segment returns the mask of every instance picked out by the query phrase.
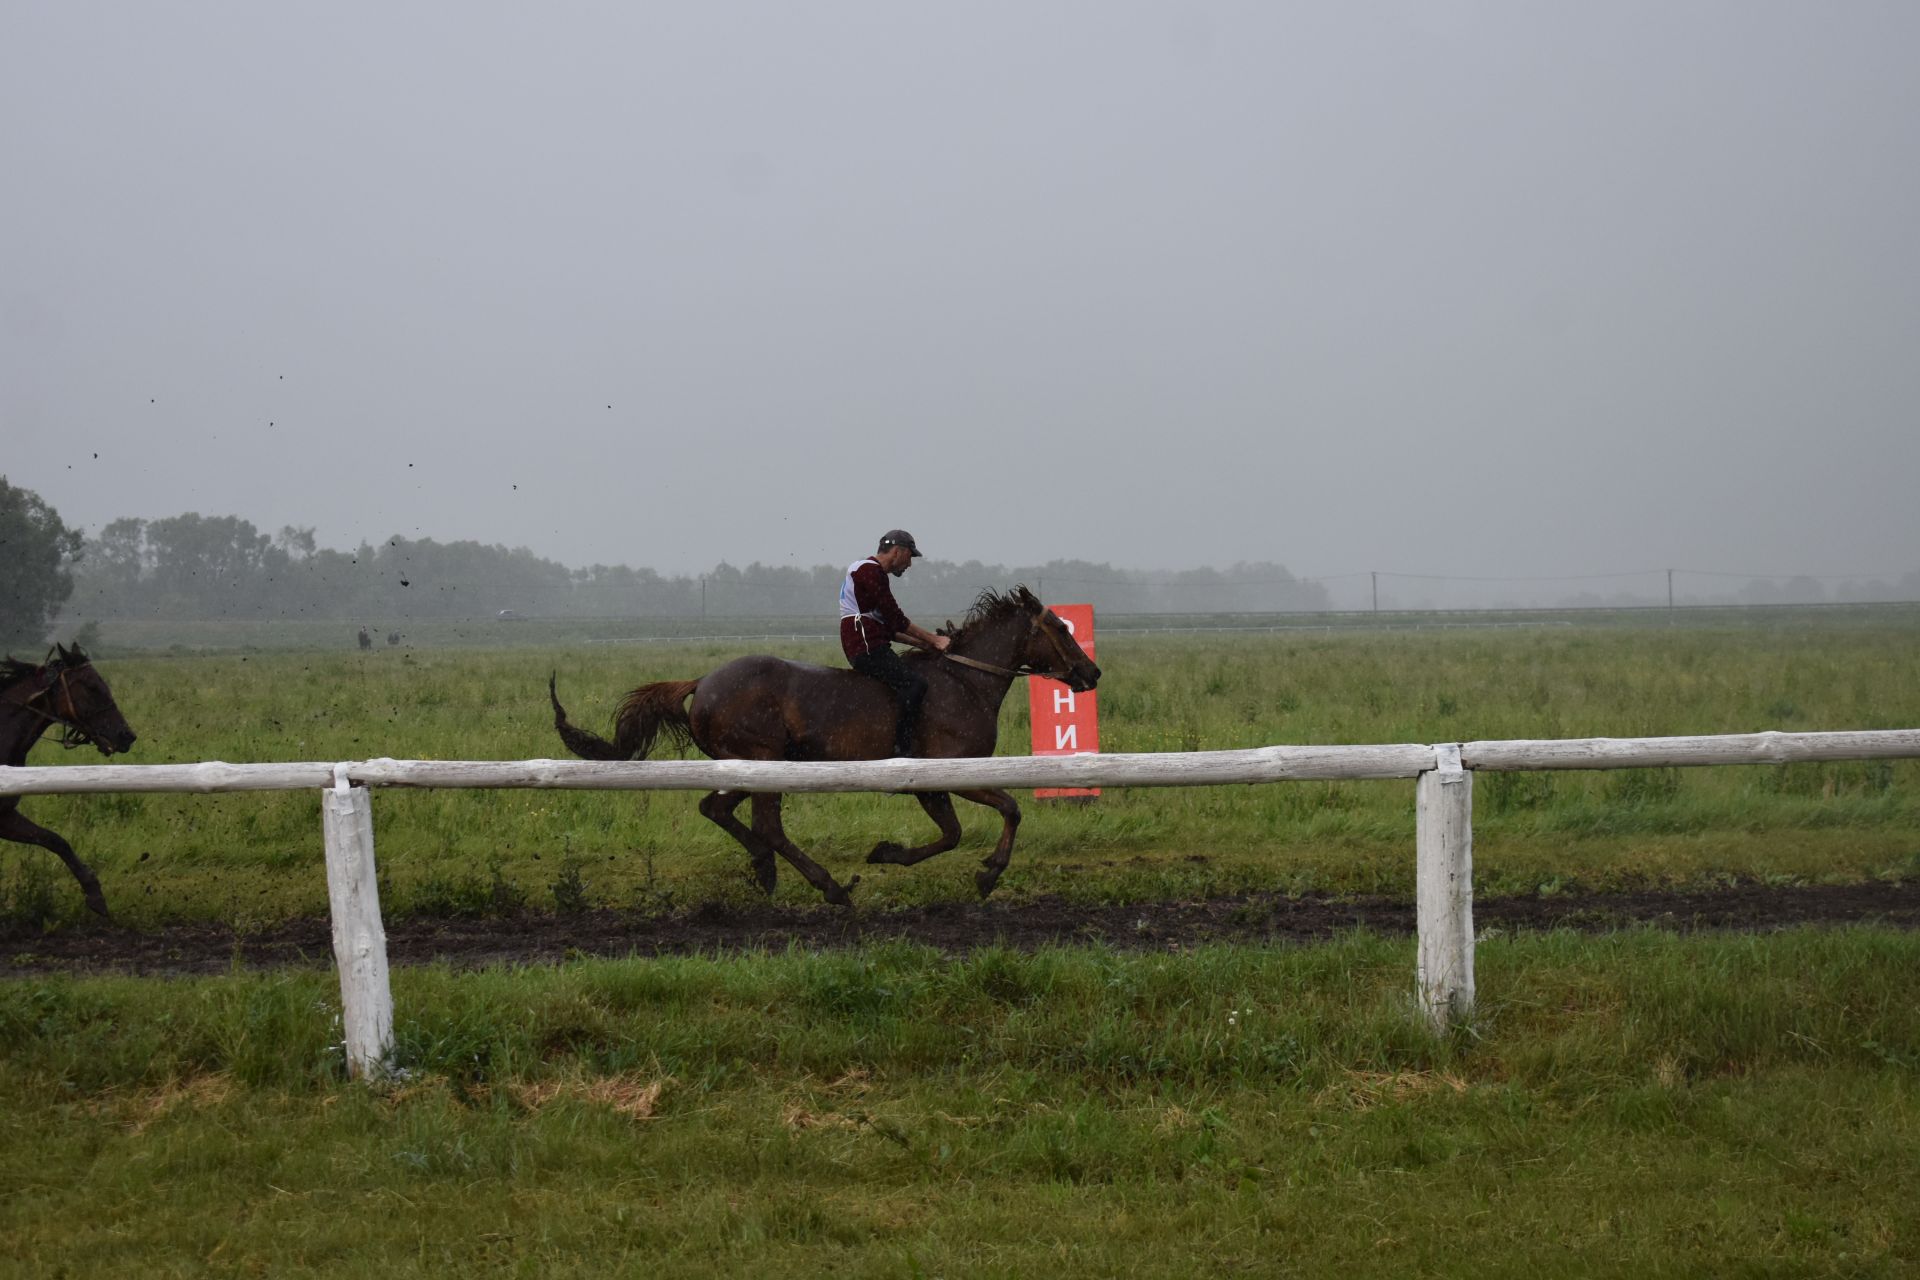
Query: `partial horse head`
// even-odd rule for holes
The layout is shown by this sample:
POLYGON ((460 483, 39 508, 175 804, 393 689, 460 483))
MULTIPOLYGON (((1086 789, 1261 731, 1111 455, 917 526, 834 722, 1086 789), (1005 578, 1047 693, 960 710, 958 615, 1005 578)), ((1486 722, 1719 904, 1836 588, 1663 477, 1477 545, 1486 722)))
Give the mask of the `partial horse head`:
POLYGON ((1037 608, 1030 631, 1027 648, 1021 658, 1026 665, 1063 681, 1075 693, 1089 692, 1096 687, 1101 675, 1100 669, 1085 652, 1066 623, 1050 609, 1046 608, 1023 585, 1016 590, 1037 608))
POLYGON ((955 644, 955 652, 965 652, 971 642, 982 642, 989 636, 1012 642, 1012 652, 1006 655, 1010 665, 1065 682, 1076 694, 1094 689, 1102 673, 1077 642, 1070 628, 1023 584, 1007 592, 983 591, 961 626, 947 629, 955 644))
POLYGON ((59 645, 42 670, 48 678, 41 694, 34 701, 51 720, 63 726, 62 743, 68 747, 92 744, 105 756, 129 750, 137 739, 117 705, 106 681, 93 666, 89 657, 76 645, 70 649, 59 645))
MULTIPOLYGON (((131 749, 136 737, 118 708, 109 687, 77 644, 72 649, 57 645, 42 665, 0 657, 0 762, 20 765, 41 735, 57 724, 64 747, 92 745, 106 756, 131 749)), ((0 839, 41 846, 61 858, 77 880, 89 908, 104 917, 109 913, 97 877, 60 834, 34 823, 19 811, 19 796, 0 797, 0 839)))

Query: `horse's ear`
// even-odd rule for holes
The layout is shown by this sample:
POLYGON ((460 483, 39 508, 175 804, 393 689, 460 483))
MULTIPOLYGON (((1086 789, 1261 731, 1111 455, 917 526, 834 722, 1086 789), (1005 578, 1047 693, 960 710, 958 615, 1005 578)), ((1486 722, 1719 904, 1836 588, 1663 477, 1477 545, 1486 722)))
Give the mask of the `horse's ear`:
POLYGON ((59 659, 63 664, 69 660, 71 655, 65 646, 56 641, 55 648, 59 659))

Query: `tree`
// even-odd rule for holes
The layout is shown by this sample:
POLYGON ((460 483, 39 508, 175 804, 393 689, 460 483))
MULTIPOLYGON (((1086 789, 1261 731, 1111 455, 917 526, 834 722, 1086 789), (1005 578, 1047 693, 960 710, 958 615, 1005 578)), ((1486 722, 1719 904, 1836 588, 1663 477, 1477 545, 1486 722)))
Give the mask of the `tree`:
POLYGON ((73 590, 72 564, 80 557, 84 539, 81 530, 67 528, 56 511, 32 491, 11 485, 4 476, 0 476, 0 648, 43 645, 55 616, 73 590))

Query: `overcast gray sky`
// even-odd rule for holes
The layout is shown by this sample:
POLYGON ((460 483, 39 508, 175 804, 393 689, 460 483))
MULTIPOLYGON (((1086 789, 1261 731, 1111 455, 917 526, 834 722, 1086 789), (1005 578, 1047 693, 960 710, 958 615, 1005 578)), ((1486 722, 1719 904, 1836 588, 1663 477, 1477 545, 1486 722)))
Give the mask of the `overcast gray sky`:
POLYGON ((902 523, 937 557, 1019 563, 1077 556, 1152 569, 1270 558, 1304 575, 1371 569, 1470 574, 1574 574, 1671 565, 1781 573, 1898 573, 1920 567, 1920 4, 1896 3, 1315 4, 1071 3, 88 3, 0 1, 0 470, 91 531, 119 515, 239 514, 264 529, 310 524, 329 547, 397 534, 521 545, 569 564, 838 563, 902 523))

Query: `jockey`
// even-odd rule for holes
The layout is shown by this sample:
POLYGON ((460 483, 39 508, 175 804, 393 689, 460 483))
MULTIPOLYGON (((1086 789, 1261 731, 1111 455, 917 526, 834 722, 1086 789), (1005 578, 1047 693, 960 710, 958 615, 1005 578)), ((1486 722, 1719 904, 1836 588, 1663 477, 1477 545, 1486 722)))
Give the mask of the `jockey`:
POLYGON ((876 554, 850 565, 840 591, 840 625, 842 648, 853 668, 886 684, 900 699, 900 715, 896 726, 894 755, 910 756, 920 707, 927 690, 926 678, 903 662, 890 646, 895 639, 936 653, 948 649, 948 637, 932 634, 910 622, 895 602, 886 577, 904 575, 912 560, 920 555, 912 535, 896 528, 882 536, 876 554))

